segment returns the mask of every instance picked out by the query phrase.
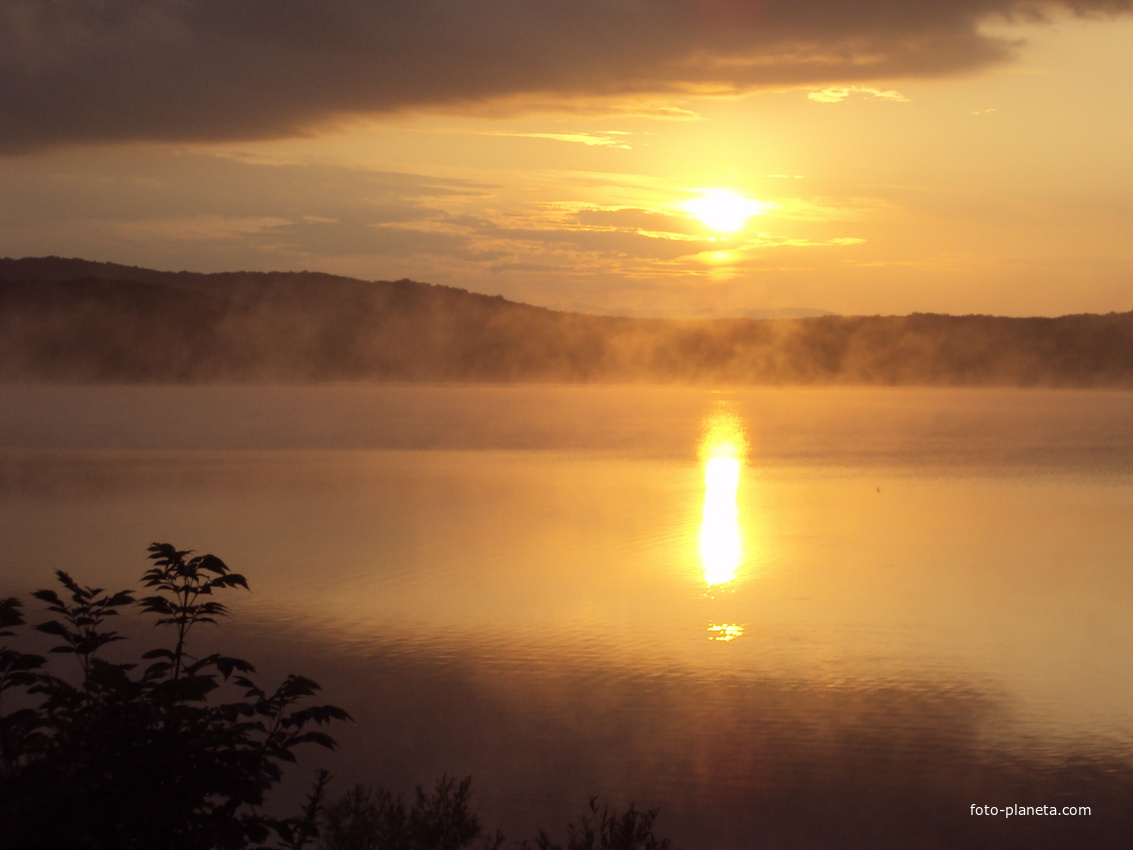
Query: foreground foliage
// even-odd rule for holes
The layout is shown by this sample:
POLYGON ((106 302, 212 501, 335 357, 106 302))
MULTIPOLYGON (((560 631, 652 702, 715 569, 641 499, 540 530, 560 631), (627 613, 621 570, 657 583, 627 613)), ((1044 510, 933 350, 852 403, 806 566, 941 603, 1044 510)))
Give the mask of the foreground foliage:
MULTIPOLYGON (((414 803, 410 806, 386 790, 357 785, 343 797, 327 806, 321 850, 499 850, 505 841, 501 832, 487 833, 470 807, 471 781, 469 777, 459 782, 442 777, 431 794, 418 787, 414 803)), ((557 843, 542 829, 534 842, 523 841, 520 850, 675 850, 668 839, 658 837, 653 830, 658 810, 637 810, 632 804, 623 813, 591 797, 588 812, 568 826, 565 846, 557 843)))
POLYGON ((487 834, 470 806, 471 777, 458 782, 447 777, 439 780, 433 792, 428 794, 418 786, 415 802, 408 807, 403 799, 386 790, 357 785, 340 799, 326 807, 321 847, 325 850, 496 850, 504 843, 501 833, 487 834))
MULTIPOLYGON (((320 770, 302 813, 282 820, 262 813, 267 794, 282 778, 285 765, 296 762, 295 750, 306 743, 333 749, 335 740, 315 727, 350 718, 341 707, 309 704, 319 689, 312 680, 293 674, 270 693, 252 681, 252 663, 216 652, 199 658, 189 651, 189 638, 198 624, 214 624, 229 611, 214 595, 249 584, 215 555, 196 556, 161 542, 149 546, 152 567, 141 577, 147 596, 80 585, 65 571, 55 573, 63 592, 46 589, 33 593, 53 616, 33 629, 55 641, 47 656, 69 656, 75 664, 49 663, 48 657, 0 645, 0 846, 34 850, 241 850, 248 848, 313 848, 317 838, 323 850, 500 850, 504 835, 486 831, 470 805, 471 781, 442 778, 429 794, 419 787, 412 805, 384 790, 357 786, 334 803, 324 804, 329 774, 320 770), (139 663, 110 661, 102 651, 125 638, 106 623, 130 607, 153 617, 169 642, 141 653, 139 663)), ((670 850, 670 842, 653 835, 656 810, 614 810, 590 800, 590 812, 568 828, 566 846, 554 843, 544 831, 520 850, 670 850)), ((17 637, 26 624, 19 599, 0 599, 0 639, 17 637)))
MULTIPOLYGON (((658 809, 637 810, 632 803, 626 811, 621 812, 605 803, 599 807, 597 798, 590 798, 589 813, 582 816, 577 823, 568 824, 566 847, 553 842, 546 832, 540 830, 538 838, 534 843, 535 850, 674 850, 669 839, 656 836, 653 826, 658 816, 658 809)), ((531 850, 525 841, 523 850, 531 850)))
MULTIPOLYGON (((80 585, 65 571, 56 572, 64 593, 43 589, 34 594, 56 616, 34 628, 58 641, 48 652, 72 657, 77 663, 68 677, 42 656, 0 647, 0 708, 14 700, 19 707, 0 718, 0 820, 4 825, 6 846, 29 848, 169 848, 175 850, 246 848, 273 839, 283 847, 301 848, 314 837, 328 775, 320 772, 304 814, 292 819, 274 819, 260 812, 266 795, 282 778, 284 764, 296 762, 295 749, 305 744, 334 747, 333 738, 312 728, 349 717, 340 707, 308 704, 319 688, 312 680, 293 674, 271 692, 253 682, 254 667, 246 660, 216 653, 197 658, 188 651, 188 639, 195 626, 227 614, 226 606, 212 598, 217 591, 248 587, 246 580, 213 555, 196 556, 156 542, 149 549, 152 565, 141 581, 151 595, 136 600, 132 591, 110 592, 80 585), (141 653, 142 664, 112 662, 99 653, 106 645, 125 639, 105 623, 128 607, 141 607, 170 638, 169 643, 141 653)), ((24 622, 18 599, 0 600, 0 637, 12 637, 24 622)))

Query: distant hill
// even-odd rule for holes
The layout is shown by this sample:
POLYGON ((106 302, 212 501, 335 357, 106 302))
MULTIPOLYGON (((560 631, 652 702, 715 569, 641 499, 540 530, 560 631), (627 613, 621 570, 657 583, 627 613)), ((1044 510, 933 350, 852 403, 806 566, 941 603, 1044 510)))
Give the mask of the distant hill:
POLYGON ((0 261, 0 380, 64 382, 251 382, 388 381, 691 382, 695 383, 1046 386, 1133 386, 1133 313, 1035 318, 937 315, 669 320, 598 316, 554 311, 452 288, 404 280, 371 282, 311 272, 203 274, 161 271, 51 257, 0 261))

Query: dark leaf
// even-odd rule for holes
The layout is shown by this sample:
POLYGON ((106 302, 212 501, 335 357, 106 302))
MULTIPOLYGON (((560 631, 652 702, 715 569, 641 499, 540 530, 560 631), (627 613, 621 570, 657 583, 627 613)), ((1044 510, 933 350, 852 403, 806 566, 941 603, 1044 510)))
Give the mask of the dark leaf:
POLYGON ((218 657, 216 663, 217 668, 221 673, 225 679, 229 678, 234 670, 246 673, 255 671, 254 667, 248 662, 238 658, 226 657, 218 657))
POLYGON ((34 626, 35 630, 48 634, 69 638, 71 637, 71 633, 63 624, 56 621, 48 621, 34 626))
POLYGON ((198 563, 200 569, 219 575, 224 575, 228 573, 229 569, 225 563, 219 558, 210 554, 206 554, 194 560, 198 563))
POLYGON ((332 737, 324 733, 316 731, 310 731, 292 737, 289 741, 289 745, 296 745, 304 743, 315 743, 328 749, 335 749, 337 743, 332 737))
POLYGON ((123 590, 119 592, 107 600, 106 604, 109 606, 121 606, 135 603, 134 602, 134 598, 131 592, 123 590))
POLYGON ((36 598, 56 606, 62 606, 63 604, 58 595, 52 590, 41 589, 33 592, 32 595, 36 598))
MULTIPOLYGON (((0 628, 10 628, 24 624, 25 621, 19 609, 23 606, 20 600, 14 597, 0 600, 0 628)), ((10 632, 0 632, 0 635, 8 636, 14 633, 10 632)))
POLYGON ((165 675, 168 671, 172 669, 172 664, 163 660, 162 662, 157 662, 147 667, 143 678, 150 679, 165 675))

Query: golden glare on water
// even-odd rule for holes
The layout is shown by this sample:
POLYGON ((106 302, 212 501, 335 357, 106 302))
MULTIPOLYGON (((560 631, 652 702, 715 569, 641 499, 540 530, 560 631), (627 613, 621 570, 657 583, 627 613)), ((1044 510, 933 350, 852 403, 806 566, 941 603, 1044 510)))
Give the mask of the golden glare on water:
POLYGON ((739 231, 750 217, 763 211, 767 207, 764 203, 727 190, 711 189, 713 190, 701 190, 701 197, 685 202, 684 209, 698 218, 708 227, 714 230, 725 232, 739 231))
POLYGON ((736 624, 713 624, 708 627, 709 636, 709 640, 723 642, 727 642, 736 639, 744 634, 744 630, 743 626, 736 624))
POLYGON ((733 581, 743 560, 743 548, 737 504, 737 494, 748 445, 743 421, 733 412, 721 406, 706 417, 698 450, 704 473, 705 490, 699 549, 705 582, 710 586, 722 585, 733 581))

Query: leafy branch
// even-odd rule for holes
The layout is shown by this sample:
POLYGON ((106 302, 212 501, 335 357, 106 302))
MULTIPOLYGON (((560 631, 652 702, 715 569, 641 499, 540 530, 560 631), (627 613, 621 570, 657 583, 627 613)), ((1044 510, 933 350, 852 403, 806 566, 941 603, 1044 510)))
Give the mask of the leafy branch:
MULTIPOLYGON (((61 569, 55 573, 63 592, 40 590, 33 594, 55 616, 33 628, 58 640, 48 654, 70 654, 78 659, 78 681, 50 672, 47 658, 0 646, 0 697, 16 690, 29 705, 0 719, 0 818, 16 847, 167 848, 174 850, 241 850, 275 835, 283 846, 297 850, 313 839, 329 775, 319 773, 303 815, 279 820, 260 813, 267 794, 283 777, 283 765, 296 763, 295 750, 308 744, 333 749, 336 741, 319 727, 351 718, 338 706, 310 704, 320 688, 312 679, 291 674, 273 691, 264 690, 252 680, 256 668, 246 660, 216 652, 199 658, 189 652, 191 633, 199 623, 216 623, 229 609, 214 596, 229 588, 248 588, 247 580, 214 555, 200 555, 156 542, 148 550, 153 565, 141 578, 150 595, 136 601, 133 593, 80 585, 61 569), (106 660, 98 653, 107 645, 125 638, 105 624, 127 606, 156 617, 155 626, 173 631, 171 644, 147 650, 139 656, 147 665, 106 660), (226 701, 214 698, 231 690, 226 701)), ((18 599, 0 600, 0 638, 15 638, 24 621, 18 599)))

